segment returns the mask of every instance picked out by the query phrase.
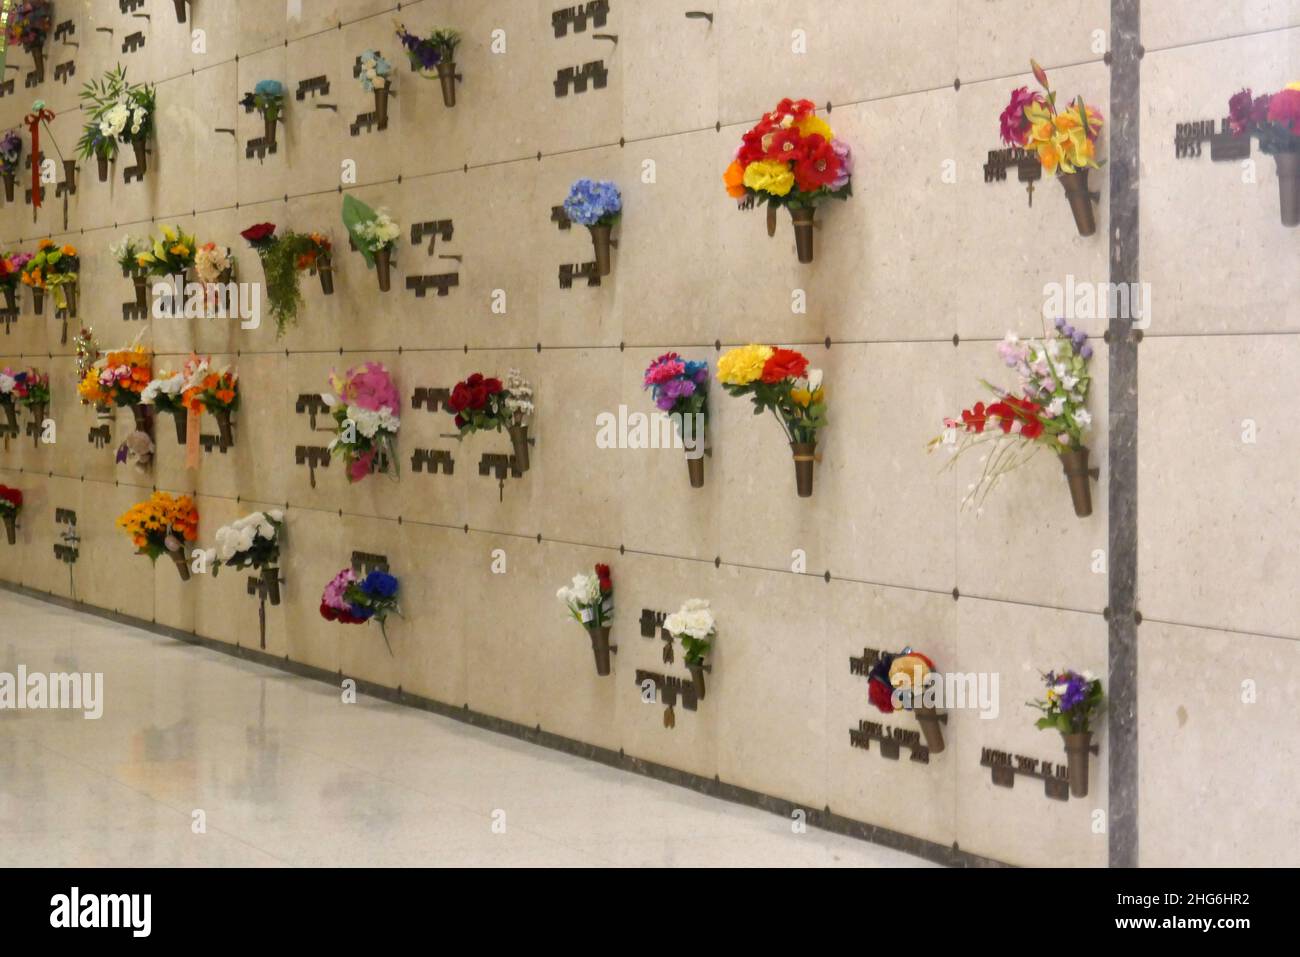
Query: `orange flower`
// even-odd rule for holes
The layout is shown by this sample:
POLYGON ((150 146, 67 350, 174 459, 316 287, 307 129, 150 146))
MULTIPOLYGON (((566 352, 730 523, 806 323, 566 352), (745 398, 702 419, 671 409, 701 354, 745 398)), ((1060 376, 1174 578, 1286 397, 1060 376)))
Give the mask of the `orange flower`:
POLYGON ((38 249, 42 251, 49 249, 55 246, 55 244, 51 239, 47 238, 46 239, 42 239, 38 245, 38 249))
POLYGON ((724 173, 724 181, 729 196, 739 199, 745 197, 746 191, 743 183, 744 175, 744 167, 739 160, 734 160, 724 173))
POLYGON ((236 393, 230 389, 225 389, 217 391, 216 396, 219 401, 224 404, 229 404, 234 400, 236 393))
POLYGON ((61 253, 66 256, 73 257, 77 256, 78 252, 75 246, 70 244, 62 246, 61 253))

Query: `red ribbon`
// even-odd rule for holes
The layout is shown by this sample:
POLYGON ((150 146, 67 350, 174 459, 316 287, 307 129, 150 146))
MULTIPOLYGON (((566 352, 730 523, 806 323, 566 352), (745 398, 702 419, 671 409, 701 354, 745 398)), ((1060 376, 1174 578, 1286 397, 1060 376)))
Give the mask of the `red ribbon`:
POLYGON ((48 109, 42 108, 35 112, 27 115, 24 120, 29 129, 32 141, 31 149, 32 171, 32 186, 33 206, 38 209, 41 205, 40 172, 41 159, 40 142, 40 126, 42 122, 48 122, 55 119, 55 114, 48 109))

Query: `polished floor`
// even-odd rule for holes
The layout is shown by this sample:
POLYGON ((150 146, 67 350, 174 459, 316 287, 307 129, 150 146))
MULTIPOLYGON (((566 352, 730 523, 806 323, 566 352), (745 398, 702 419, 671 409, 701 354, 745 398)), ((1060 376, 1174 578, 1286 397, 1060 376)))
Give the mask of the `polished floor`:
POLYGON ((905 854, 810 828, 798 835, 782 817, 720 801, 433 715, 362 697, 346 706, 331 687, 0 590, 0 673, 103 672, 105 705, 100 720, 87 720, 77 711, 0 709, 0 866, 849 866, 872 867, 928 866, 905 854))

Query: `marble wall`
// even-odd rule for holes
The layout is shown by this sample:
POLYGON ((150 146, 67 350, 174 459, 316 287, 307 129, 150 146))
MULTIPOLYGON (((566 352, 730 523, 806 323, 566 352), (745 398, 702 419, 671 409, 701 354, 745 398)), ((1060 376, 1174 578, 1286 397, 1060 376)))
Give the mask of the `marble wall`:
MULTIPOLYGON (((1060 739, 1032 728, 1040 668, 1107 668, 1107 346, 1096 340, 1094 515, 1076 519, 1057 463, 1035 460, 976 511, 959 507, 979 463, 944 471, 925 443, 1001 369, 993 346, 1007 330, 1040 334, 1044 283, 1108 279, 1107 172, 1099 173, 1098 235, 1079 238, 1056 185, 985 184, 982 167, 1007 96, 1034 55, 1067 95, 1077 90, 1108 114, 1107 1, 1054 4, 1050 18, 1026 0, 792 0, 781 5, 715 0, 712 21, 685 18, 685 4, 610 0, 607 24, 555 37, 551 15, 561 1, 381 0, 195 1, 183 27, 168 0, 143 0, 138 20, 112 0, 56 0, 56 20, 75 22, 77 48, 54 42, 43 86, 24 89, 30 57, 11 49, 16 91, 0 99, 0 128, 17 124, 38 94, 56 114, 52 133, 69 157, 79 133, 78 84, 119 63, 158 86, 159 134, 144 183, 99 183, 89 162, 66 205, 52 194, 37 215, 21 199, 0 209, 3 246, 29 248, 45 235, 82 247, 82 318, 108 346, 143 336, 166 365, 195 349, 238 367, 244 391, 235 447, 188 472, 165 420, 155 469, 144 474, 85 441, 95 416, 76 402, 74 360, 54 318, 24 311, 0 341, 0 363, 50 369, 57 443, 12 439, 0 455, 0 480, 28 494, 17 547, 0 547, 0 578, 243 646, 258 644, 258 607, 236 574, 182 584, 172 567, 135 558, 113 519, 154 487, 197 495, 204 535, 253 508, 288 506, 285 604, 267 610, 267 651, 1017 865, 1107 864, 1106 722, 1087 798, 1051 802, 1032 778, 996 788, 980 762, 983 747, 1063 761, 1060 739), (776 424, 716 390, 707 487, 690 490, 679 451, 597 449, 597 414, 649 408, 640 373, 664 349, 715 360, 715 343, 797 343, 826 372, 831 408, 813 499, 796 499, 789 455, 776 424), (340 250, 334 297, 306 278, 303 320, 283 337, 217 320, 122 320, 132 290, 108 255, 108 243, 170 223, 239 251, 241 279, 261 280, 261 266, 237 234, 259 221, 331 233, 340 250), (783 95, 811 97, 858 156, 854 198, 821 214, 816 263, 798 265, 787 217, 768 240, 761 212, 738 213, 720 181, 740 135, 783 95), (850 747, 849 732, 862 718, 914 730, 911 717, 875 714, 848 658, 909 643, 928 652, 943 670, 999 674, 999 716, 954 711, 946 751, 922 765, 850 747), (297 396, 323 390, 329 372, 372 359, 388 364, 408 400, 401 431, 402 477, 349 485, 337 464, 310 480, 293 447, 327 443, 294 408, 297 396), (476 473, 481 454, 509 450, 496 434, 449 441, 450 417, 408 407, 411 392, 515 366, 536 384, 533 470, 504 484, 476 473), (640 637, 641 609, 670 611, 688 597, 711 598, 720 623, 708 698, 666 730, 661 706, 642 703, 635 670, 664 670, 658 641, 640 637), (404 584, 404 619, 390 621, 391 658, 376 629, 333 626, 318 617, 319 591, 355 550, 385 553, 404 584), (452 219, 455 234, 433 254, 402 239, 391 292, 382 295, 340 226, 341 172, 351 162, 358 174, 348 191, 410 223, 452 219), (579 175, 617 180, 625 196, 612 277, 561 289, 558 267, 591 258, 585 230, 559 231, 550 213, 579 175), (555 588, 597 560, 612 564, 618 603, 613 676, 596 677, 586 637, 554 598, 555 588), (457 107, 445 109, 437 85, 408 71, 392 30, 398 15, 414 31, 447 24, 463 31, 457 107), (243 146, 261 127, 237 102, 261 78, 297 83, 323 74, 330 93, 289 103, 277 155, 247 160, 243 146), (365 48, 379 48, 399 67, 390 128, 349 136, 349 122, 372 106, 351 71, 365 48), (73 576, 51 553, 55 507, 76 509, 83 542, 73 576), (608 70, 606 87, 556 98, 555 72, 600 59, 608 70), (451 449, 454 475, 412 473, 414 448, 451 449), (405 276, 457 271, 449 296, 414 297, 405 276), (146 45, 124 54, 123 37, 140 29, 146 45), (71 59, 77 74, 60 84, 53 67, 71 59)), ((1271 160, 1248 185, 1233 165, 1173 158, 1175 122, 1218 116, 1237 87, 1277 88, 1296 77, 1300 1, 1255 0, 1231 15, 1209 0, 1174 5, 1142 4, 1141 263, 1155 306, 1139 355, 1140 863, 1293 863, 1300 818, 1285 799, 1297 750, 1285 702, 1297 685, 1297 491, 1290 392, 1296 360, 1294 233, 1280 227, 1271 160), (1241 442, 1244 419, 1257 422, 1257 441, 1241 442)))

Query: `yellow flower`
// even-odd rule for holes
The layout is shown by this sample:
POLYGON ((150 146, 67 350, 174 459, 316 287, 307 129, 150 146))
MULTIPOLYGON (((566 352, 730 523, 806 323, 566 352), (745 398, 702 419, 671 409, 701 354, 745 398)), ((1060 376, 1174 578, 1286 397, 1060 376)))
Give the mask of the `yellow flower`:
POLYGON ((757 191, 763 191, 776 196, 786 196, 793 189, 795 181, 793 173, 788 164, 777 160, 759 160, 752 163, 746 168, 744 176, 744 186, 757 191))
POLYGON ((178 243, 178 244, 172 246, 169 251, 174 255, 182 257, 188 256, 190 252, 189 248, 183 244, 178 243))
POLYGON ((828 142, 834 139, 834 134, 830 126, 823 119, 811 114, 796 123, 796 125, 801 135, 808 136, 815 134, 820 135, 828 142))
POLYGON ((161 231, 164 237, 170 242, 174 242, 178 239, 176 231, 164 225, 161 227, 161 231))
POLYGON ((790 394, 793 401, 797 404, 805 408, 812 404, 818 403, 822 401, 824 397, 824 390, 820 388, 814 392, 810 393, 807 389, 799 388, 793 388, 790 394))
POLYGON ((1296 81, 1288 84, 1284 89, 1289 90, 1300 91, 1300 81, 1296 81))
POLYGON ((761 377, 765 364, 773 354, 773 350, 770 346, 752 344, 730 350, 720 358, 718 365, 719 380, 725 384, 738 385, 748 385, 761 377))

